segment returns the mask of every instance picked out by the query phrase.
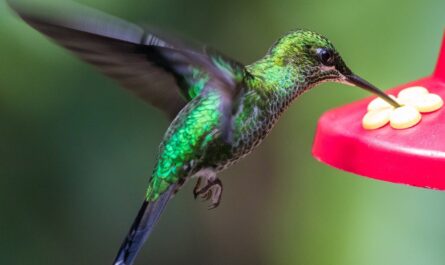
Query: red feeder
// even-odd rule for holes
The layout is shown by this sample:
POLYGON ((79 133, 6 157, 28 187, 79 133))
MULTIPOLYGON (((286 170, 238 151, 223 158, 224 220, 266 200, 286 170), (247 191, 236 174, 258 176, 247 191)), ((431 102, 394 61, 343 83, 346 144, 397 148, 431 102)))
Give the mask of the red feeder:
MULTIPOLYGON (((323 114, 319 121, 313 145, 313 154, 316 159, 337 168, 364 176, 385 181, 433 189, 445 190, 445 107, 435 112, 427 114, 422 114, 422 119, 420 123, 412 128, 401 130, 396 130, 387 125, 382 128, 370 131, 364 130, 361 124, 362 118, 367 111, 367 105, 373 98, 367 98, 329 111, 323 114)), ((386 92, 396 95, 400 89, 413 86, 422 86, 445 99, 445 33, 444 35, 441 50, 435 71, 431 76, 396 87, 386 92)))

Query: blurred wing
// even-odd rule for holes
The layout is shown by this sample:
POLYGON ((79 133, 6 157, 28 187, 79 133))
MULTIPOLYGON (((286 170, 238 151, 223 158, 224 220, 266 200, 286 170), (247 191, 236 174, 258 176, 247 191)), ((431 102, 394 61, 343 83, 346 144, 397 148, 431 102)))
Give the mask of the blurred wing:
POLYGON ((176 41, 167 41, 136 25, 98 11, 84 7, 61 7, 24 5, 12 0, 8 2, 21 18, 34 28, 68 49, 85 61, 93 65, 106 75, 110 77, 155 107, 167 113, 172 119, 185 105, 189 100, 201 92, 204 87, 201 83, 210 79, 221 79, 225 88, 236 92, 237 74, 244 74, 244 66, 226 58, 216 52, 209 52, 204 48, 195 50, 176 41), (236 74, 230 73, 232 69, 236 69, 236 74))

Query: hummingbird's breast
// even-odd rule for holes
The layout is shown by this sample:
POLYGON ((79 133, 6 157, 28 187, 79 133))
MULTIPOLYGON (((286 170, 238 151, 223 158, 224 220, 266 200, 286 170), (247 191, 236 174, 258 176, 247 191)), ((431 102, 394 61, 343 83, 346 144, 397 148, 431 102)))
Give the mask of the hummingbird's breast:
POLYGON ((250 90, 245 95, 240 102, 238 110, 233 117, 233 140, 231 148, 231 155, 226 161, 222 161, 216 169, 220 171, 228 167, 249 154, 264 140, 278 120, 281 115, 290 104, 294 98, 301 93, 272 93, 265 97, 254 90, 250 90))

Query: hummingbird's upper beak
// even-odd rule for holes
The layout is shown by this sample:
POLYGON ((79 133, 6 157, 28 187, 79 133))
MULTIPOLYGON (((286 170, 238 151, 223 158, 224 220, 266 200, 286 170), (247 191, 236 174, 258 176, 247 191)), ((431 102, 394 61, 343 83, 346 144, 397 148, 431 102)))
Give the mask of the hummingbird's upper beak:
POLYGON ((384 100, 388 103, 396 108, 401 106, 397 102, 382 91, 370 83, 358 76, 352 73, 349 74, 345 75, 344 74, 345 79, 345 83, 362 88, 375 94, 384 100))

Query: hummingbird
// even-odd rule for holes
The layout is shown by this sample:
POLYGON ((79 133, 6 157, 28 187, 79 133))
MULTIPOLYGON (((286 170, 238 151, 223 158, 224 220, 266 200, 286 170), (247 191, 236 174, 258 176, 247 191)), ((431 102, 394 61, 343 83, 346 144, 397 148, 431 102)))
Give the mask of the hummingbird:
POLYGON ((148 186, 140 209, 114 260, 114 265, 131 265, 160 217, 170 199, 192 178, 198 179, 192 194, 210 202, 210 208, 216 208, 221 202, 223 185, 217 174, 249 154, 269 133, 281 115, 299 95, 324 82, 335 82, 362 88, 377 95, 395 107, 400 105, 379 89, 352 72, 329 40, 321 35, 309 30, 292 30, 277 40, 262 58, 246 66, 205 45, 191 45, 183 41, 137 25, 93 9, 82 6, 52 10, 48 7, 32 8, 16 1, 8 0, 10 6, 28 24, 116 81, 123 87, 131 91, 148 103, 166 113, 171 122, 160 144, 157 161, 148 182, 148 186))

